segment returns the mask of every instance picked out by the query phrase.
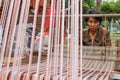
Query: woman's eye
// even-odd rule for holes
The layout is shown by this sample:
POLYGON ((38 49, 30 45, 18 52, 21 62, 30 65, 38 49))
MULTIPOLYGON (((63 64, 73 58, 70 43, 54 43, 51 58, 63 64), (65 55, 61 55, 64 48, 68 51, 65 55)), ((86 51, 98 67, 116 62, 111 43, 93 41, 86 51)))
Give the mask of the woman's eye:
POLYGON ((92 23, 94 21, 89 21, 89 23, 92 23))

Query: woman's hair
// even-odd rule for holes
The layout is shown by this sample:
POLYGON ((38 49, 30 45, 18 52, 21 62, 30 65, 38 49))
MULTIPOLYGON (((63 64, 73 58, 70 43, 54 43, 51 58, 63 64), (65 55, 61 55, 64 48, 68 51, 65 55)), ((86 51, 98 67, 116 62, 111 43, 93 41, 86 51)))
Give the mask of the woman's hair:
MULTIPOLYGON (((100 14, 100 12, 96 11, 98 10, 92 9, 90 10, 89 10, 85 13, 88 14, 100 14)), ((100 16, 93 16, 95 19, 101 23, 102 19, 102 17, 100 16)), ((87 21, 88 21, 89 17, 89 16, 84 19, 87 21)))

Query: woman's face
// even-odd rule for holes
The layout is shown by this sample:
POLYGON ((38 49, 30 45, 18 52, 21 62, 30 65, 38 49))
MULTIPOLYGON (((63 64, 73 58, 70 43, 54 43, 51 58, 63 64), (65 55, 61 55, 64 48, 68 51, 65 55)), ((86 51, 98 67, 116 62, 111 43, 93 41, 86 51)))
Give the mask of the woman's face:
POLYGON ((99 20, 98 22, 94 17, 89 17, 88 22, 87 23, 90 30, 91 31, 96 31, 98 28, 100 24, 99 20))

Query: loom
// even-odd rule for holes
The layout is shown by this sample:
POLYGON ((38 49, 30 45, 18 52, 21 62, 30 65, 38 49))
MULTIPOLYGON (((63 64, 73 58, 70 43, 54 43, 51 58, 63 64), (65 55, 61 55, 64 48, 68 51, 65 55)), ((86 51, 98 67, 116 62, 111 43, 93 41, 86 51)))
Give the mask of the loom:
POLYGON ((1 35, 2 35, 1 40, 2 38, 0 49, 0 80, 105 80, 120 79, 120 47, 118 46, 111 46, 107 47, 107 46, 102 47, 96 46, 82 46, 82 36, 83 24, 82 26, 83 17, 90 16, 105 16, 109 17, 114 16, 120 16, 120 14, 110 14, 90 15, 86 15, 82 14, 82 1, 80 0, 68 0, 68 8, 65 8, 65 0, 51 0, 51 2, 48 0, 36 0, 36 2, 34 8, 34 13, 31 13, 30 8, 30 6, 31 0, 0 0, 0 4, 4 4, 1 6, 2 10, 0 24, 0 28, 2 32, 1 35), (46 18, 50 18, 49 31, 49 32, 46 45, 44 44, 46 33, 45 35, 44 29, 46 18), (26 32, 29 25, 27 24, 32 23, 32 34, 30 35, 26 32), (41 11, 42 12, 38 12, 39 5, 40 1, 43 1, 43 7, 41 11), (46 11, 50 5, 51 9, 50 15, 46 15, 46 11), (36 35, 36 31, 39 26, 40 29, 38 33, 41 35, 37 36, 36 35), (28 39, 31 38, 31 42, 29 46, 28 45, 28 39), (37 46, 36 48, 35 42, 37 42, 37 46), (46 51, 43 47, 47 47, 46 51), (36 38, 37 37, 40 39, 36 40, 36 38))

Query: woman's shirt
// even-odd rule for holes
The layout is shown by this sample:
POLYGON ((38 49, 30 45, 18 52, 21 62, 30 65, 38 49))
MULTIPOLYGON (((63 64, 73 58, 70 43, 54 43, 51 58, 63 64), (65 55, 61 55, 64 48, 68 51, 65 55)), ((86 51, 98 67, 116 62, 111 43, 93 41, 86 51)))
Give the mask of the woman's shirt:
POLYGON ((111 41, 109 32, 107 31, 108 30, 104 31, 100 28, 98 28, 98 31, 94 39, 92 40, 89 35, 89 29, 84 31, 83 32, 83 46, 111 46, 111 41))

